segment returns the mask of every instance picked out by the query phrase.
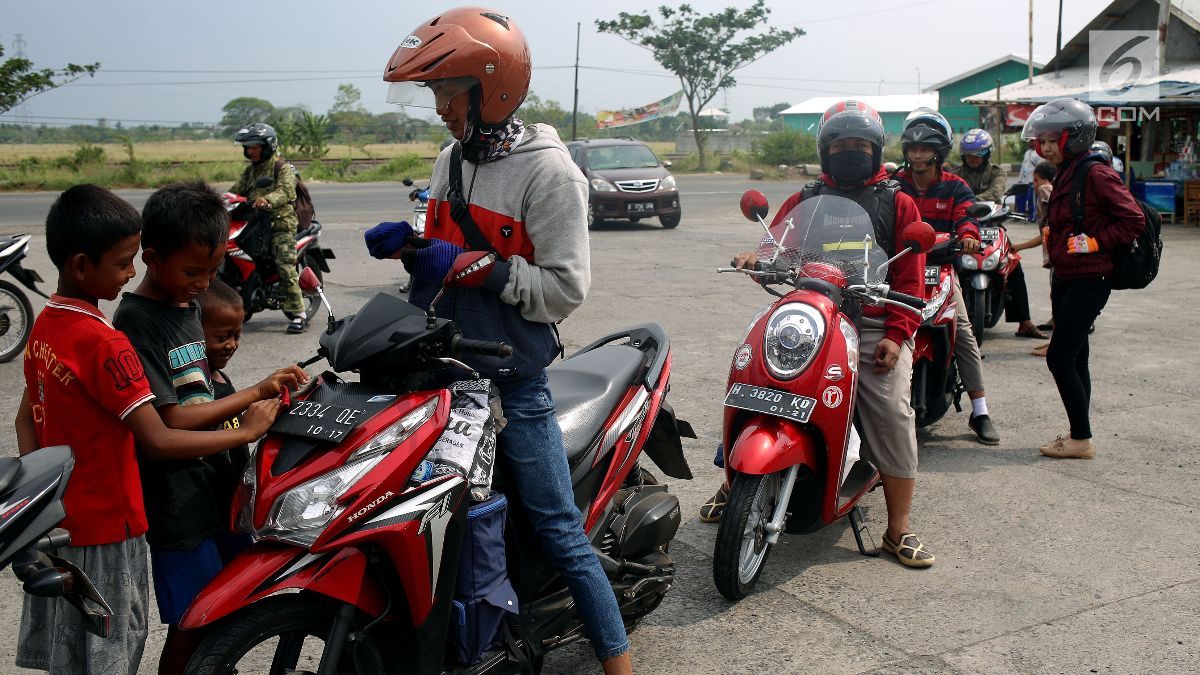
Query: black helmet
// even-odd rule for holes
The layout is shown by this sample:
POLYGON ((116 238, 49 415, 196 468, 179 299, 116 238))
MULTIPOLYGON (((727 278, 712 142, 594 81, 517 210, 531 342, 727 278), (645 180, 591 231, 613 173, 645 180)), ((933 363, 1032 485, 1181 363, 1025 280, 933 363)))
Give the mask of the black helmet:
POLYGON ((953 146, 953 135, 948 121, 938 112, 928 108, 922 107, 911 112, 906 119, 901 138, 902 151, 907 161, 907 152, 910 146, 916 144, 921 144, 931 146, 935 152, 937 164, 941 164, 945 162, 953 146))
POLYGON ((274 154, 278 146, 278 141, 276 133, 272 126, 264 123, 253 123, 239 130, 235 136, 234 142, 244 147, 251 146, 265 146, 260 161, 267 159, 274 154))
POLYGON ((1095 141, 1090 145, 1089 152, 1092 154, 1100 154, 1107 163, 1111 166, 1113 162, 1113 156, 1114 154, 1111 147, 1107 142, 1101 141, 1095 141))
POLYGON ((872 174, 876 173, 881 165, 885 134, 883 123, 877 111, 862 101, 851 99, 847 99, 830 106, 823 115, 819 124, 817 139, 822 171, 829 173, 829 149, 833 142, 841 138, 857 138, 866 140, 873 145, 873 165, 872 174))
MULTIPOLYGON (((1089 105, 1077 99, 1071 98, 1059 98, 1040 106, 1033 111, 1025 123, 1021 136, 1023 140, 1036 141, 1047 138, 1057 139, 1058 145, 1064 157, 1076 157, 1087 154, 1096 137, 1097 123, 1094 113, 1089 105)), ((1035 148, 1040 156, 1040 143, 1035 148)))

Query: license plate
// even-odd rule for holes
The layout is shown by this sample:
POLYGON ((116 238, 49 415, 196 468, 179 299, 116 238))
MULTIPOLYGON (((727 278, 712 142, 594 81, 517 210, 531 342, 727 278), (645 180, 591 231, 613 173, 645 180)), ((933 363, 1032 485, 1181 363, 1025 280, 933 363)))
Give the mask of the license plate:
POLYGON ((995 227, 982 227, 979 229, 981 242, 993 242, 999 238, 999 228, 995 227))
POLYGON ((802 423, 807 423, 816 405, 816 400, 811 398, 763 387, 735 383, 730 389, 723 405, 752 411, 765 413, 787 418, 802 423))
POLYGON ((306 400, 295 401, 277 417, 271 429, 272 433, 318 440, 337 442, 351 433, 363 423, 388 406, 396 396, 378 396, 374 397, 356 396, 337 397, 335 392, 327 391, 325 386, 321 391, 316 391, 306 400), (329 400, 336 399, 324 404, 321 399, 329 400), (350 406, 342 405, 350 401, 350 406))
POLYGON ((940 279, 940 267, 934 266, 927 266, 925 269, 925 281, 926 285, 936 285, 940 279))
POLYGON ((640 212, 653 211, 655 207, 654 202, 631 202, 626 204, 628 212, 640 212))

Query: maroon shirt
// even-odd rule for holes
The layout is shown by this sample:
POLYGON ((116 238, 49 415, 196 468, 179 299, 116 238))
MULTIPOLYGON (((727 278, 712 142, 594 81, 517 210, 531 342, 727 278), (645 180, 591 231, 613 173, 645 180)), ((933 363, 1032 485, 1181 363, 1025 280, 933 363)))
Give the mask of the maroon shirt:
POLYGON ((1048 208, 1049 231, 1046 243, 1051 264, 1057 277, 1065 279, 1101 278, 1111 274, 1113 267, 1111 253, 1115 250, 1131 244, 1142 232, 1146 224, 1143 212, 1116 172, 1108 165, 1101 163, 1090 166, 1086 180, 1082 228, 1080 233, 1093 237, 1099 244, 1099 252, 1083 254, 1069 254, 1067 241, 1076 234, 1072 210, 1072 198, 1075 171, 1080 162, 1076 160, 1059 166, 1048 208))

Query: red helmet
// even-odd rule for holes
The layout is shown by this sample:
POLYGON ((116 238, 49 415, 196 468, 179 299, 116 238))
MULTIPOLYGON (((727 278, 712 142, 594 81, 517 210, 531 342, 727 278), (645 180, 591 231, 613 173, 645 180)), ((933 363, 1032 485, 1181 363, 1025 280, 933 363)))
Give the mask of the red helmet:
POLYGON ((531 75, 531 60, 528 45, 521 30, 511 19, 495 11, 479 7, 460 7, 445 12, 417 26, 400 44, 389 61, 383 79, 388 82, 425 82, 466 78, 474 79, 479 88, 478 109, 479 122, 487 126, 503 124, 522 103, 528 92, 531 75))

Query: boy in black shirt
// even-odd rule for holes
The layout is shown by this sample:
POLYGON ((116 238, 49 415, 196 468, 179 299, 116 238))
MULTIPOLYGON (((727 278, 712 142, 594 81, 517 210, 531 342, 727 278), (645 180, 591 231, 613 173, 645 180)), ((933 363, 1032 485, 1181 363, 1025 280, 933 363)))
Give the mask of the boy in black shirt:
MULTIPOLYGON (((114 317, 114 325, 126 333, 138 354, 155 397, 154 407, 169 428, 193 430, 211 429, 246 409, 252 402, 276 397, 283 388, 294 388, 308 378, 296 365, 281 369, 259 384, 218 401, 214 400, 197 297, 206 290, 222 263, 228 231, 228 215, 220 196, 201 182, 169 185, 152 194, 143 209, 142 258, 147 270, 135 293, 125 293, 114 317)), ((169 627, 160 662, 159 673, 182 673, 203 633, 176 628, 188 605, 223 567, 215 536, 227 530, 228 511, 222 511, 211 489, 215 471, 204 459, 154 461, 139 450, 140 470, 148 520, 153 582, 161 619, 169 627)))
MULTIPOLYGON (((237 390, 224 371, 239 345, 244 318, 243 303, 239 293, 217 278, 198 299, 201 309, 201 318, 214 398, 219 400, 235 394, 237 390)), ((225 452, 205 458, 216 474, 212 489, 221 513, 230 514, 234 490, 249 460, 249 448, 244 445, 225 452)), ((230 537, 232 546, 222 546, 222 558, 227 562, 238 550, 223 550, 241 548, 242 539, 230 537)), ((221 429, 235 429, 240 427, 240 416, 236 415, 221 423, 221 429)))

